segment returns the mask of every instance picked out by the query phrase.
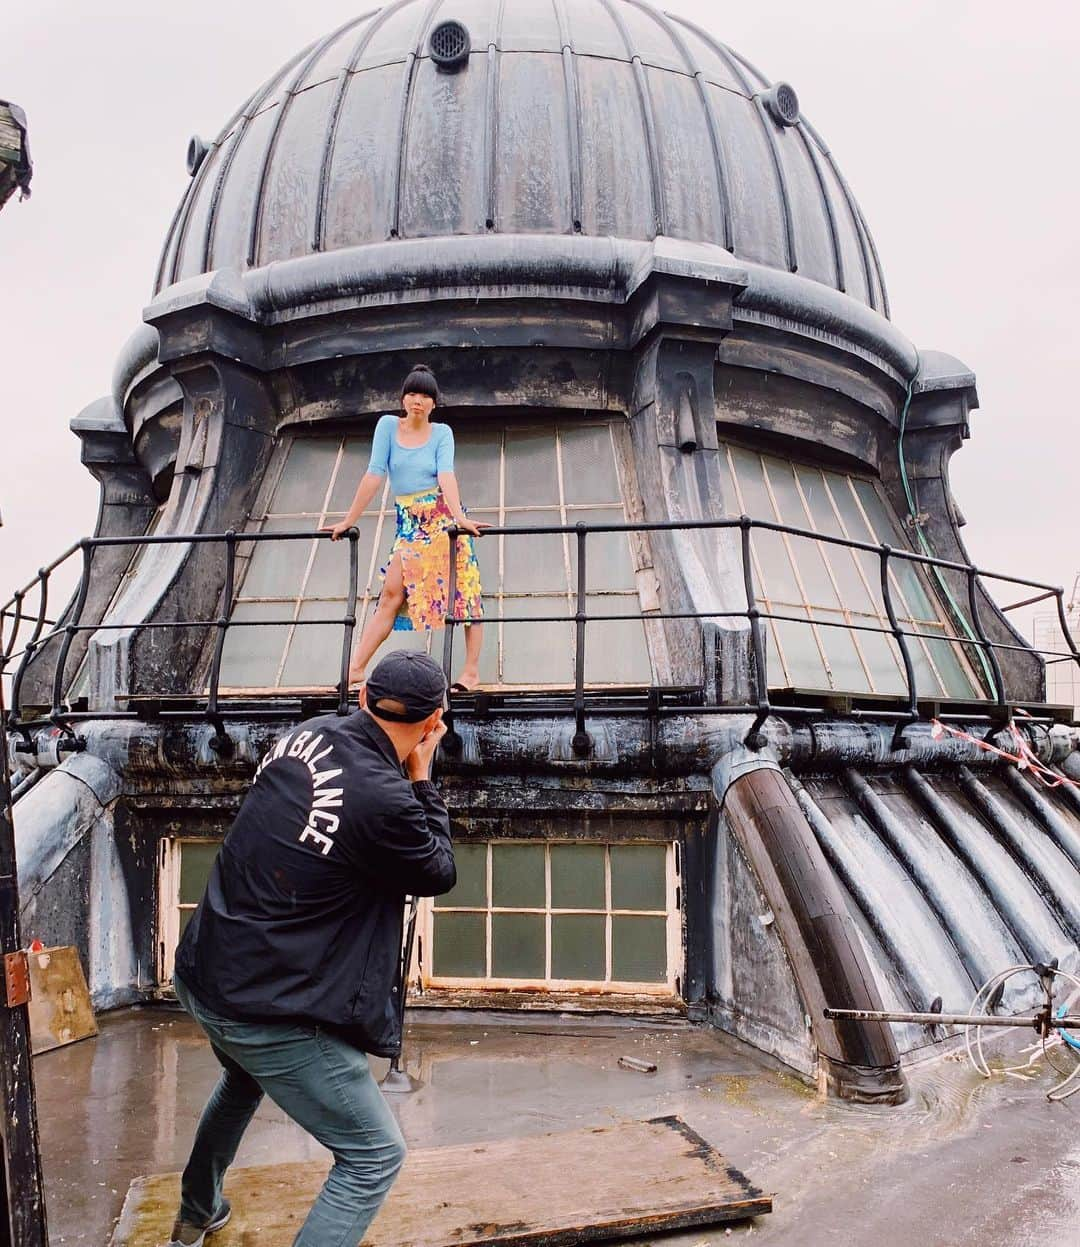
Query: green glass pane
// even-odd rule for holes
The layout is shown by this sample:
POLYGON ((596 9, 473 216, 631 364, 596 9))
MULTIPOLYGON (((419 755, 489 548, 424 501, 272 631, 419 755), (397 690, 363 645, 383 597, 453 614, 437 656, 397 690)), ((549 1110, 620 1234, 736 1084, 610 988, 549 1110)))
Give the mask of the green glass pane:
POLYGON ((502 677, 505 684, 540 685, 563 685, 573 682, 574 630, 568 625, 553 623, 519 623, 511 621, 525 617, 568 616, 570 608, 566 595, 559 597, 502 598, 502 612, 507 622, 503 623, 502 677))
POLYGON ((452 891, 434 899, 435 907, 476 907, 485 908, 487 904, 487 844, 458 843, 454 847, 454 856, 457 873, 457 882, 452 891))
MULTIPOLYGON (((586 588, 589 593, 636 588, 629 537, 625 532, 609 533, 593 533, 586 538, 586 588)), ((626 522, 622 509, 590 509, 568 511, 567 524, 584 523, 588 525, 616 524, 626 522)), ((577 537, 569 537, 571 562, 571 585, 576 593, 578 572, 577 537)))
POLYGON ((185 843, 181 845, 179 900, 181 904, 197 904, 202 898, 211 869, 220 848, 220 840, 203 843, 185 843))
POLYGON ((451 978, 486 978, 486 920, 483 914, 443 913, 434 915, 433 950, 433 974, 438 977, 451 978))
MULTIPOLYGON (((562 534, 534 534, 504 534, 503 577, 504 592, 566 592, 568 585, 564 539, 562 534)), ((540 527, 561 526, 563 522, 561 512, 557 510, 507 511, 504 526, 536 528, 540 527)))
MULTIPOLYGON (((313 543, 303 540, 257 541, 245 547, 251 554, 240 584, 240 598, 296 597, 300 595, 312 550, 313 543)), ((260 530, 265 533, 295 532, 314 528, 317 522, 308 518, 267 519, 260 530)))
POLYGON ((666 919, 657 917, 616 916, 612 918, 612 980, 619 982, 664 982, 667 978, 666 919))
POLYGON ((599 915, 552 915, 552 952, 551 977, 557 979, 604 981, 606 970, 605 933, 606 919, 599 915))
MULTIPOLYGON (((349 509, 357 487, 365 472, 370 458, 371 444, 371 436, 346 439, 345 450, 337 469, 328 510, 342 515, 349 509)), ((381 497, 381 490, 369 505, 367 511, 369 515, 379 508, 381 497)))
POLYGON ((309 621, 343 618, 345 611, 345 601, 319 601, 302 603, 290 642, 280 681, 281 687, 327 687, 337 683, 340 677, 344 640, 344 625, 320 623, 309 621))
POLYGON ((607 423, 572 427, 560 426, 559 433, 561 444, 565 499, 568 504, 593 504, 620 501, 621 495, 610 429, 607 423))
MULTIPOLYGON (((351 544, 347 537, 335 542, 323 539, 317 543, 314 560, 304 590, 305 597, 346 597, 348 590, 350 572, 351 544)), ((358 593, 362 594, 369 577, 373 547, 375 542, 378 516, 368 515, 359 520, 356 526, 360 535, 357 546, 358 593)), ((341 516, 328 517, 328 523, 338 522, 341 516)))
POLYGON ((264 626, 231 627, 227 633, 223 651, 220 682, 222 687, 263 688, 276 686, 278 669, 289 628, 295 609, 292 603, 241 603, 234 608, 231 618, 235 624, 244 620, 275 621, 264 626))
POLYGON ((537 914, 492 914, 492 978, 543 980, 545 976, 545 917, 537 914))
POLYGON ((512 506, 552 505, 560 502, 556 472, 556 453, 554 427, 547 427, 509 428, 506 434, 505 503, 512 506))
POLYGON ((545 851, 543 845, 520 844, 493 844, 492 849, 492 905, 498 907, 529 908, 545 908, 545 851))
POLYGON ((270 511, 274 514, 306 512, 321 515, 340 444, 339 438, 295 438, 290 446, 286 463, 276 488, 270 511))
POLYGON ((455 472, 462 501, 469 509, 497 507, 499 502, 502 432, 501 428, 477 428, 464 430, 455 429, 455 472))
POLYGON ((180 911, 179 929, 179 936, 182 937, 195 913, 195 909, 186 909, 180 911))
POLYGON ((612 845, 610 849, 611 861, 611 900, 613 909, 650 910, 666 911, 667 905, 666 869, 667 847, 661 844, 612 845))
MULTIPOLYGON (((595 619, 586 625, 586 648, 585 679, 587 684, 613 684, 648 685, 653 683, 643 623, 639 620, 611 620, 595 619)), ((605 609, 611 609, 614 602, 621 603, 620 612, 628 613, 638 608, 638 600, 636 596, 620 599, 588 599, 587 610, 595 613, 595 602, 602 601, 605 609)))
POLYGON ((552 844, 550 850, 551 874, 551 908, 596 909, 606 909, 605 884, 605 850, 603 845, 581 844, 552 844))

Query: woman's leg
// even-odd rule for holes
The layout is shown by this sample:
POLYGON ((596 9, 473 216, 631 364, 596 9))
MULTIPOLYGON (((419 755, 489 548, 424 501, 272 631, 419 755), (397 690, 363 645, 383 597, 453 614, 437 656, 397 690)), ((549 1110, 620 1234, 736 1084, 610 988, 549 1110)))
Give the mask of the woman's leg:
POLYGON ((483 635, 483 624, 476 623, 465 626, 465 661, 458 681, 471 689, 480 683, 479 666, 483 635))
POLYGON ((350 664, 349 679, 350 684, 363 683, 368 663, 372 656, 393 629, 395 619, 405 598, 401 556, 397 554, 391 560, 388 566, 382 591, 375 610, 366 625, 361 636, 354 649, 350 664))

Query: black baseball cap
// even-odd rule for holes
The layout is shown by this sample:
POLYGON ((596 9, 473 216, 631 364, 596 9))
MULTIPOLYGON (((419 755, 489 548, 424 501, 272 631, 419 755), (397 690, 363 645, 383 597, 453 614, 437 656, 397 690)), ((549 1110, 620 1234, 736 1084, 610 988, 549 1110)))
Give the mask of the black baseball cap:
POLYGON ((441 667, 428 655, 412 651, 394 651, 380 660, 366 681, 367 707, 376 717, 394 722, 407 723, 419 723, 445 704, 446 681, 441 667))

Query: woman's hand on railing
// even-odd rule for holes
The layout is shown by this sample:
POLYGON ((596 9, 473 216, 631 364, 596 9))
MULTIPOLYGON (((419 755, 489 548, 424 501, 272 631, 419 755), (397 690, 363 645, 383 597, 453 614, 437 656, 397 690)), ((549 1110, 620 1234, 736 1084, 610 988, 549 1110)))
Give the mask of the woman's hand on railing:
POLYGON ((321 527, 319 531, 324 532, 329 532, 331 535, 331 541, 337 541, 347 534, 349 530, 354 525, 344 520, 334 525, 321 527))
POLYGON ((455 524, 458 529, 465 533, 478 537, 483 536, 483 531, 493 526, 489 523, 472 521, 463 516, 454 520, 455 524))

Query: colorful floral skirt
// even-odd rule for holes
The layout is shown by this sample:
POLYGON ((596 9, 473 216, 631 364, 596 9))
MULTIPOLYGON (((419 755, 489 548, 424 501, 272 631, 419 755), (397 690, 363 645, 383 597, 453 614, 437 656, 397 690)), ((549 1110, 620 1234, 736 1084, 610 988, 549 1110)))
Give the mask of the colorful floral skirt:
MULTIPOLYGON (((449 537, 446 530, 455 522, 441 491, 433 490, 395 497, 397 527, 388 562, 400 554, 405 592, 405 602, 394 623, 395 630, 429 630, 442 628, 448 614, 449 566, 449 537)), ((482 617, 481 581, 472 536, 464 533, 456 541, 456 571, 453 619, 479 621, 482 617)))

